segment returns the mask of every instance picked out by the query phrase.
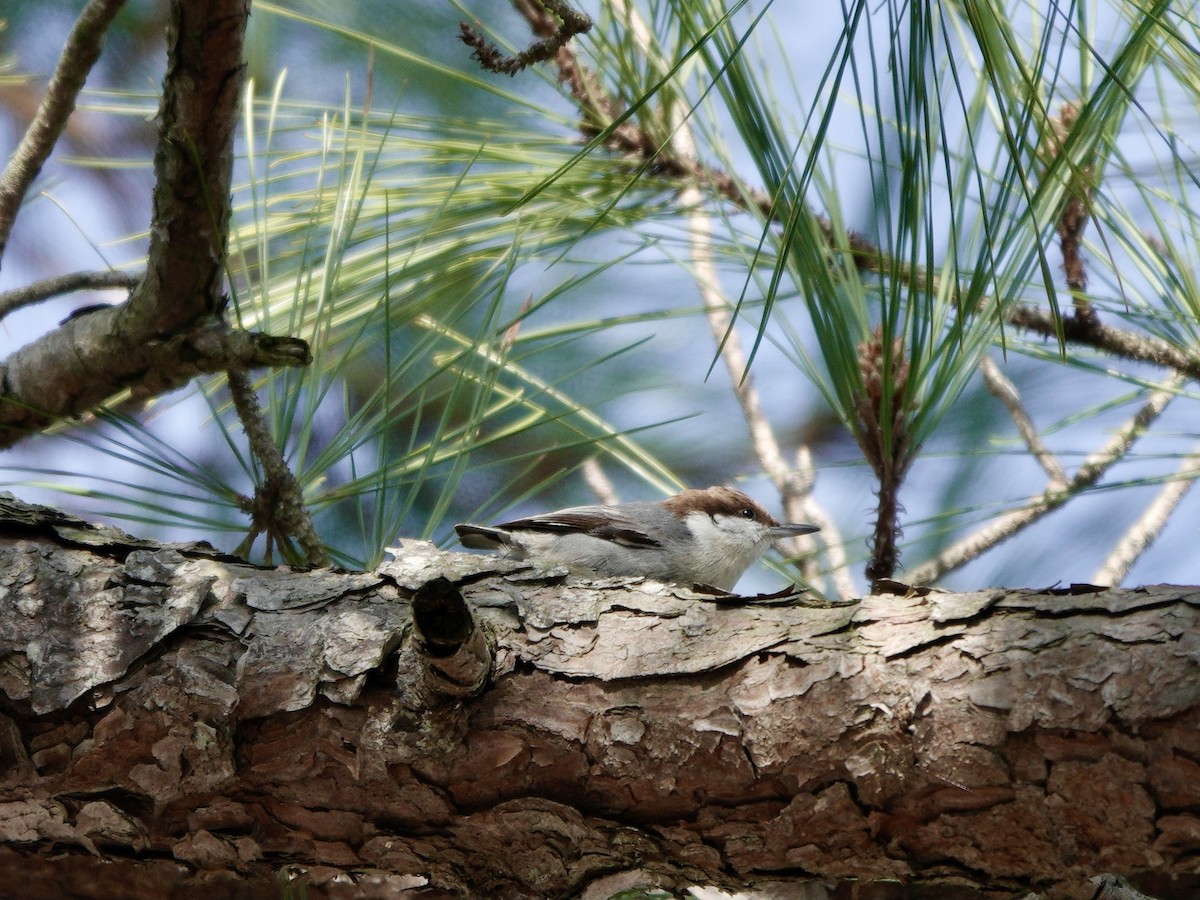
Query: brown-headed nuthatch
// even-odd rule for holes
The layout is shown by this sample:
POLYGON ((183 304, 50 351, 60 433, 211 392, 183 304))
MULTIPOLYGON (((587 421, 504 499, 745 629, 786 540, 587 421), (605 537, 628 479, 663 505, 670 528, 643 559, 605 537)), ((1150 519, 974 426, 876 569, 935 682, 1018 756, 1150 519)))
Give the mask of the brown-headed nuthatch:
POLYGON ((814 525, 780 523, 748 495, 728 487, 718 486, 688 490, 660 502, 645 501, 609 506, 574 507, 492 526, 461 524, 454 526, 463 547, 499 551, 515 559, 528 559, 544 567, 564 566, 569 570, 608 576, 639 576, 683 584, 702 584, 729 591, 748 567, 761 556, 774 539, 819 531, 814 525))

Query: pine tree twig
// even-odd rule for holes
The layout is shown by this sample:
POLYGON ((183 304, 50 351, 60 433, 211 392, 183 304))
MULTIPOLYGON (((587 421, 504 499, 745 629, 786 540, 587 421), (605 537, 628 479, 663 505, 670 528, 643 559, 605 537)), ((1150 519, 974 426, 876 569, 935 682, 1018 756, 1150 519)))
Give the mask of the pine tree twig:
POLYGON ((1193 486, 1200 471, 1200 443, 1184 460, 1177 472, 1176 477, 1163 485, 1153 500, 1105 559, 1091 580, 1093 584, 1119 587, 1134 563, 1160 535, 1171 515, 1193 486))
POLYGON ((994 519, 982 528, 958 541, 931 560, 910 571, 908 581, 913 585, 927 584, 947 573, 964 565, 1066 503, 1069 499, 1097 483, 1109 469, 1123 458, 1146 429, 1163 411, 1188 378, 1175 373, 1153 391, 1138 412, 1099 450, 1089 456, 1070 479, 1065 488, 1055 489, 1048 487, 1039 495, 1031 499, 1022 507, 994 519))
POLYGON ((1100 324, 1093 328, 1081 326, 1073 315, 1060 320, 1047 312, 1025 305, 1015 305, 1008 310, 1007 321, 1015 326, 1057 341, 1060 332, 1067 342, 1094 348, 1126 360, 1147 363, 1185 373, 1194 379, 1200 379, 1200 357, 1184 352, 1160 339, 1100 324))
POLYGON ((1029 451, 1039 462, 1049 479, 1047 490, 1061 490, 1066 488, 1068 481, 1066 473, 1056 457, 1048 449, 1022 402, 1018 390, 1011 380, 1006 377, 990 357, 984 356, 981 361, 981 372, 988 391, 1002 403, 1008 411, 1029 451))
POLYGON ((96 381, 105 387, 95 402, 70 407, 73 414, 84 415, 101 400, 107 400, 126 392, 135 401, 142 401, 181 387, 197 376, 224 371, 232 367, 250 368, 307 365, 311 360, 307 343, 300 339, 231 329, 223 322, 211 320, 162 339, 145 339, 135 346, 122 348, 118 372, 96 367, 97 359, 71 355, 71 349, 109 342, 122 307, 105 306, 68 319, 53 333, 55 340, 38 342, 0 365, 0 383, 6 385, 10 395, 25 398, 27 405, 12 411, 0 405, 0 413, 9 413, 7 427, 0 427, 0 449, 14 445, 29 434, 42 429, 61 417, 63 405, 75 396, 93 389, 96 381), (41 377, 57 363, 61 371, 54 382, 41 377))
POLYGON ((113 270, 92 272, 83 271, 45 279, 23 287, 0 293, 0 319, 18 309, 38 303, 63 294, 84 290, 99 290, 117 288, 134 289, 143 275, 113 270))
MULTIPOLYGON (((1082 252, 1082 237, 1090 216, 1089 208, 1093 187, 1094 165, 1088 164, 1072 168, 1069 179, 1070 183, 1062 204, 1056 225, 1066 282, 1072 297, 1077 326, 1084 331, 1094 330, 1100 323, 1095 308, 1086 294, 1088 281, 1087 271, 1082 252)), ((1062 104, 1057 117, 1050 117, 1049 130, 1039 151, 1045 164, 1044 175, 1048 174, 1054 161, 1061 156, 1078 116, 1078 107, 1070 101, 1062 104)))
POLYGON ((38 110, 0 177, 0 260, 4 254, 11 231, 23 200, 30 186, 41 170, 65 128, 90 71, 99 57, 105 32, 125 0, 89 0, 73 26, 38 110))
POLYGON ((232 368, 227 373, 231 395, 251 449, 263 472, 262 484, 257 485, 254 498, 242 498, 242 507, 251 514, 251 529, 245 547, 259 534, 267 535, 267 556, 270 560, 273 545, 278 545, 286 557, 292 536, 299 542, 306 563, 311 566, 328 566, 330 562, 327 551, 316 532, 304 502, 302 488, 285 461, 262 414, 253 383, 246 369, 232 368))
MULTIPOLYGON (((1103 325, 1093 316, 1074 315, 1061 319, 1031 306, 1014 304, 1004 310, 1005 319, 1010 325, 1056 340, 1061 337, 1072 344, 1094 348, 1128 361, 1145 362, 1200 378, 1200 356, 1190 354, 1151 336, 1103 325)), ((730 173, 674 151, 671 143, 664 147, 643 130, 627 122, 613 131, 605 145, 611 151, 639 157, 648 163, 648 171, 659 178, 696 180, 743 210, 755 209, 766 220, 779 220, 780 212, 765 191, 745 186, 730 173)), ((829 218, 813 212, 813 219, 830 248, 845 248, 858 271, 899 277, 903 282, 919 289, 937 290, 937 280, 920 267, 893 260, 890 255, 862 235, 851 230, 838 234, 829 218)), ((563 52, 556 59, 561 79, 584 112, 583 134, 593 136, 612 123, 622 112, 573 54, 563 52)), ((546 27, 539 16, 529 14, 530 0, 521 0, 516 5, 535 30, 546 27)))
POLYGON ((472 55, 486 71, 512 76, 533 64, 546 61, 554 57, 575 35, 588 32, 593 24, 588 16, 575 10, 562 0, 538 0, 541 9, 531 9, 529 14, 536 15, 551 23, 549 31, 544 37, 515 56, 509 56, 487 40, 466 22, 460 22, 460 41, 474 48, 472 55))
POLYGON ((302 367, 311 363, 311 354, 307 343, 301 339, 290 337, 278 337, 262 333, 231 329, 224 322, 212 322, 162 341, 150 341, 143 349, 146 370, 142 378, 127 385, 131 398, 136 401, 143 401, 181 387, 198 376, 227 371, 231 369, 246 370, 257 368, 302 367))

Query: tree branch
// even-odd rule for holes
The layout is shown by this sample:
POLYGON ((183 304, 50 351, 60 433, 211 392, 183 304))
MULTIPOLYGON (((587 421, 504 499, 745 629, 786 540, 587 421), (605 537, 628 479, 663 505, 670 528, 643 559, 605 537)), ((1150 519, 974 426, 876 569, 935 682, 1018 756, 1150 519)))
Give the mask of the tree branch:
MULTIPOLYGON (((1154 337, 1100 324, 1081 286, 1074 290, 1077 314, 1063 320, 1027 305, 1014 304, 1004 311, 1007 322, 1019 328, 1057 340, 1060 336, 1070 343, 1092 347, 1128 361, 1145 362, 1182 372, 1200 381, 1200 356, 1177 348, 1154 337)), ((745 211, 755 210, 767 220, 779 221, 780 213, 767 192, 746 186, 732 174, 703 162, 693 154, 679 153, 673 143, 664 144, 628 121, 613 131, 605 144, 610 151, 639 157, 647 163, 646 171, 655 177, 680 181, 694 180, 711 188, 715 193, 745 211)), ((832 251, 845 244, 856 268, 882 276, 896 276, 914 287, 936 290, 936 281, 919 266, 896 260, 862 235, 852 231, 837 235, 829 218, 813 212, 813 219, 832 251)), ((561 49, 556 59, 561 77, 583 114, 582 132, 589 137, 599 133, 622 113, 568 46, 561 49)), ((515 0, 516 9, 526 18, 535 34, 544 35, 551 33, 556 23, 532 0, 515 0)), ((1072 209, 1077 218, 1065 227, 1077 234, 1084 220, 1078 208, 1072 209)))
POLYGON ((57 896, 102 853, 106 876, 91 883, 91 897, 265 894, 233 887, 269 884, 283 861, 318 885, 368 878, 454 896, 540 897, 616 894, 620 879, 682 893, 688 885, 836 885, 872 896, 1090 896, 1089 879, 1108 871, 1191 898, 1200 884, 1200 770, 1193 757, 1200 717, 1200 589, 1183 587, 909 594, 825 607, 792 596, 765 603, 715 601, 674 586, 632 582, 604 586, 540 575, 522 564, 407 543, 376 573, 269 571, 225 560, 202 548, 163 548, 10 500, 0 503, 0 567, 20 590, 0 592, 0 863, 13 883, 53 885, 57 896), (475 656, 488 679, 432 703, 421 659, 468 646, 481 631, 496 652, 475 656), (413 629, 413 599, 429 586, 455 610, 413 629), (473 624, 443 587, 465 599, 473 624))
POLYGON ((79 272, 48 278, 25 287, 0 293, 0 319, 18 309, 35 304, 56 296, 82 290, 97 290, 113 288, 133 289, 141 280, 143 276, 114 270, 94 272, 79 272))
POLYGON ((263 471, 262 483, 256 485, 255 497, 243 499, 243 506, 251 515, 251 530, 238 555, 247 556, 257 535, 264 532, 267 537, 266 560, 271 561, 273 546, 278 546, 288 561, 304 562, 312 566, 329 566, 329 556, 313 525, 304 501, 303 492, 298 480, 288 467, 261 411, 252 381, 244 368, 234 367, 227 372, 228 383, 237 413, 245 431, 251 450, 263 471), (293 536, 299 541, 304 560, 291 560, 290 540, 293 536))
POLYGON ((1094 584, 1119 586, 1125 578, 1133 564, 1161 533, 1171 515, 1194 485, 1200 472, 1200 445, 1196 445, 1183 461, 1173 478, 1161 487, 1156 496, 1109 554, 1098 569, 1092 580, 1094 584))
POLYGON ((1053 479, 1040 495, 1030 499, 1023 507, 997 517, 975 532, 955 542, 932 559, 909 571, 908 579, 912 585, 924 585, 963 565, 1064 504, 1072 497, 1095 484, 1117 462, 1123 459, 1133 445, 1176 395, 1184 380, 1183 376, 1176 374, 1164 382, 1162 387, 1152 392, 1144 405, 1104 447, 1089 456, 1065 485, 1056 484, 1053 479))
POLYGON ((9 447, 60 418, 67 411, 78 416, 127 391, 136 400, 145 400, 181 387, 198 375, 222 372, 232 367, 304 366, 312 360, 304 340, 229 329, 225 323, 211 320, 160 339, 149 339, 130 347, 111 337, 114 321, 123 307, 101 307, 68 320, 53 332, 0 365, 0 388, 7 403, 0 403, 0 448, 9 447), (97 381, 96 365, 107 364, 104 381, 97 381), (99 348, 101 352, 85 353, 82 348, 99 348), (54 378, 43 377, 46 372, 54 372, 54 378))
POLYGON ((214 0, 201 4, 172 0, 167 32, 168 60, 159 115, 161 126, 155 157, 155 184, 146 277, 135 291, 118 324, 118 334, 162 335, 203 316, 220 314, 224 303, 222 291, 231 200, 233 145, 244 73, 243 47, 250 0, 214 0))
POLYGON ((220 316, 224 302, 222 292, 230 203, 234 135, 243 73, 242 48, 249 7, 248 0, 218 0, 196 4, 172 0, 168 39, 168 62, 159 114, 161 125, 155 157, 155 183, 147 269, 126 304, 75 318, 13 354, 0 368, 0 447, 8 445, 62 417, 83 414, 133 384, 146 391, 156 381, 175 384, 179 366, 157 374, 147 369, 149 359, 160 359, 151 349, 172 342, 177 334, 220 316))
POLYGON ((70 33, 44 97, 31 123, 0 177, 0 262, 3 257, 12 228, 26 193, 51 153, 75 107, 77 97, 100 54, 105 32, 123 4, 123 0, 89 0, 70 33))
POLYGON ((535 0, 541 8, 539 12, 554 24, 546 36, 514 57, 503 53, 465 22, 460 22, 460 39, 466 44, 474 48, 473 56, 485 70, 512 76, 533 64, 551 59, 576 35, 588 32, 592 26, 592 21, 588 16, 574 9, 564 0, 535 0))
POLYGON ((1068 342, 1097 349, 1117 357, 1136 362, 1145 362, 1187 374, 1191 379, 1200 379, 1200 356, 1183 351, 1158 338, 1108 326, 1101 323, 1082 323, 1073 316, 1060 320, 1049 313, 1027 305, 1015 305, 1008 311, 1007 320, 1015 326, 1057 341, 1060 332, 1068 342))

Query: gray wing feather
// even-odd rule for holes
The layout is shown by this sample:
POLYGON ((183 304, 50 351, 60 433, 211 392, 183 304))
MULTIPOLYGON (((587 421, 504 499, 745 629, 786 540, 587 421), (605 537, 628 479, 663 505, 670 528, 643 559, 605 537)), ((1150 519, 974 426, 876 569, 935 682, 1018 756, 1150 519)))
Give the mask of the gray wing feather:
POLYGON ((619 511, 611 507, 584 506, 570 508, 504 523, 496 527, 506 531, 523 530, 563 534, 583 534, 623 545, 646 547, 659 546, 659 542, 619 511))

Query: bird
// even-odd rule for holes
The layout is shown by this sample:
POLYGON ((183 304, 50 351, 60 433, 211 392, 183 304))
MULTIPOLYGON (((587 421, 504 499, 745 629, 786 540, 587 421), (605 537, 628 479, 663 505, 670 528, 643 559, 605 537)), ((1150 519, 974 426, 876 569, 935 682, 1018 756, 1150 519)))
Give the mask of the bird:
POLYGON ((779 522, 744 492, 725 486, 713 486, 706 489, 690 489, 663 500, 573 507, 494 525, 458 524, 454 528, 463 547, 499 552, 512 559, 529 560, 544 567, 565 566, 571 573, 615 577, 641 576, 665 582, 709 586, 729 593, 747 568, 757 561, 775 539, 818 532, 817 525, 779 522))

